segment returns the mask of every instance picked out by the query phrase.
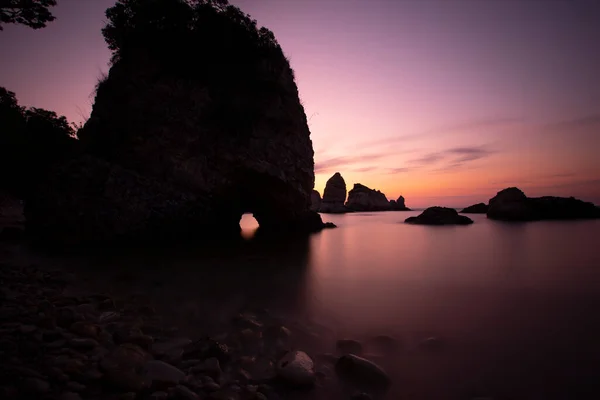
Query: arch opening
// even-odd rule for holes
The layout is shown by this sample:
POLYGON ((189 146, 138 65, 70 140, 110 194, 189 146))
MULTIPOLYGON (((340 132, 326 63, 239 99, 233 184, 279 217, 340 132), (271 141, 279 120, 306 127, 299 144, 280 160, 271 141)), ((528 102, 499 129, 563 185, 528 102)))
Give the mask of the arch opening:
POLYGON ((252 239, 255 235, 259 227, 259 223, 256 219, 252 213, 243 213, 240 219, 240 233, 242 238, 246 240, 252 239))

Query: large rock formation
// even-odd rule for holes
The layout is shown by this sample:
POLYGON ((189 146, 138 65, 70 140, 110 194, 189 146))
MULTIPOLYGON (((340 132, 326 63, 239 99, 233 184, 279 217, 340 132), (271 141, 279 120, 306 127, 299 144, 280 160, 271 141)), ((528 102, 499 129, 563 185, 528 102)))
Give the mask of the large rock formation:
POLYGON ((472 224, 473 222, 470 218, 458 214, 456 210, 451 208, 435 206, 426 209, 418 216, 410 217, 405 220, 406 223, 414 224, 433 225, 463 225, 472 224))
POLYGON ((405 202, 405 200, 403 196, 398 196, 400 197, 396 200, 390 200, 390 207, 392 211, 411 211, 410 208, 406 207, 405 202))
POLYGON ((354 184, 353 188, 348 195, 348 201, 345 203, 347 208, 352 211, 387 211, 391 209, 390 203, 384 194, 378 190, 371 189, 361 184, 354 184))
POLYGON ((519 189, 515 187, 511 187, 498 192, 496 196, 490 199, 487 213, 487 217, 491 219, 510 221, 522 221, 576 219, 585 219, 600 218, 600 208, 591 203, 582 201, 573 197, 566 198, 546 196, 537 198, 529 198, 519 189))
POLYGON ((264 231, 315 231, 324 227, 320 216, 310 209, 314 175, 313 151, 306 116, 299 99, 293 71, 271 32, 263 28, 259 30, 251 19, 234 7, 158 0, 150 2, 126 2, 108 10, 109 22, 103 33, 113 53, 113 63, 106 80, 99 83, 91 116, 79 135, 87 155, 55 168, 27 200, 26 212, 28 229, 44 238, 67 242, 123 238, 176 238, 192 234, 239 231, 239 219, 244 212, 252 212, 264 231))
POLYGON ((311 195, 311 210, 314 211, 318 212, 320 209, 322 200, 319 192, 315 190, 312 190, 311 195))
POLYGON ((344 205, 346 198, 346 185, 344 180, 340 173, 336 172, 327 182, 324 191, 320 209, 320 212, 325 213, 344 213, 349 210, 344 205))
POLYGON ((472 205, 465 208, 460 211, 460 213, 468 213, 483 214, 487 213, 488 207, 489 206, 483 203, 477 203, 479 204, 472 205))

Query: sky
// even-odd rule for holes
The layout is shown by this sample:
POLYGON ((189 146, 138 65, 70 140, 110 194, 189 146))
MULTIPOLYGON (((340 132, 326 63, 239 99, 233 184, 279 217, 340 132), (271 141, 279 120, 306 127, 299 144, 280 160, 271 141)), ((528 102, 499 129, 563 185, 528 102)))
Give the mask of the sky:
MULTIPOLYGON (((357 182, 382 191, 392 200, 403 194, 409 207, 445 206, 460 207, 487 200, 504 187, 517 186, 530 196, 552 195, 573 196, 600 204, 600 27, 600 0, 231 0, 234 4, 273 31, 294 69, 302 103, 305 107, 315 151, 315 187, 321 194, 328 178, 340 171, 349 189, 357 182)), ((53 12, 58 18, 44 29, 35 31, 22 26, 6 25, 0 36, 0 85, 16 93, 20 104, 51 109, 73 121, 82 122, 90 115, 96 81, 109 69, 109 53, 100 31, 105 22, 104 12, 115 0, 59 0, 53 12)))

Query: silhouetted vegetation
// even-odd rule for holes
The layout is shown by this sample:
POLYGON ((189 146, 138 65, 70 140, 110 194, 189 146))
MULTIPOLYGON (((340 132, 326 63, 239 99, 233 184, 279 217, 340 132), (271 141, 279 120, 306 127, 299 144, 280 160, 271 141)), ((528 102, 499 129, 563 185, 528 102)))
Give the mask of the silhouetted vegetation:
POLYGON ((68 156, 76 149, 77 142, 74 138, 75 132, 64 116, 58 116, 55 112, 37 108, 26 108, 19 106, 15 94, 0 86, 0 119, 2 123, 0 133, 0 179, 2 183, 2 189, 21 195, 25 192, 43 171, 55 161, 68 156))
POLYGON ((0 0, 0 31, 3 30, 2 24, 11 23, 22 24, 30 27, 34 29, 44 28, 48 22, 55 20, 55 18, 50 11, 49 8, 56 5, 56 0, 0 0))

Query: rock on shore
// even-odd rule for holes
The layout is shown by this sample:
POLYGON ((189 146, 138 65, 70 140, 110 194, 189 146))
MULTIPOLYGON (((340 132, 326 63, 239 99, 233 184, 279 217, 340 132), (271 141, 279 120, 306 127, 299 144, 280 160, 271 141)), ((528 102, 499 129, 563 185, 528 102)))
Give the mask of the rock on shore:
POLYGON ((488 210, 488 206, 486 204, 482 203, 477 203, 479 204, 472 205, 461 210, 460 213, 467 213, 482 214, 486 214, 488 210))

